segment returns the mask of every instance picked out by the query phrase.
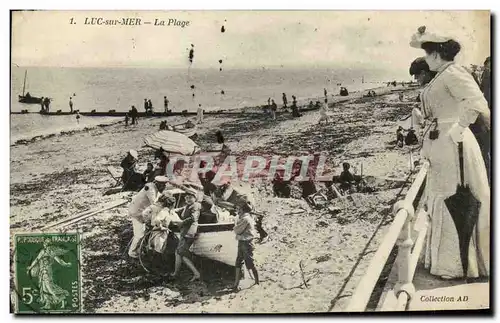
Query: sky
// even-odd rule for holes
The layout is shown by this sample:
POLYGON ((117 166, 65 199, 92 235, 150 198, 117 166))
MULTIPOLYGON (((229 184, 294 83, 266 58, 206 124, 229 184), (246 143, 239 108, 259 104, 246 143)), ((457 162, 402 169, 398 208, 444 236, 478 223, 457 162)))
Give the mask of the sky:
POLYGON ((490 16, 488 11, 188 11, 21 11, 12 13, 12 38, 11 57, 12 63, 21 66, 102 67, 122 67, 183 68, 189 65, 188 56, 190 45, 194 43, 194 57, 193 68, 220 68, 219 59, 223 60, 222 67, 227 68, 266 68, 283 66, 289 68, 318 67, 373 67, 392 70, 408 69, 409 63, 425 52, 409 47, 410 36, 422 25, 426 25, 428 31, 453 37, 461 43, 462 51, 456 59, 463 64, 481 64, 490 53, 490 16), (176 19, 180 21, 190 21, 187 27, 143 25, 137 26, 96 26, 84 24, 85 19, 93 17, 106 19, 139 18, 145 21, 176 19), (69 24, 72 17, 75 24, 69 24), (220 32, 223 25, 226 32, 220 32))

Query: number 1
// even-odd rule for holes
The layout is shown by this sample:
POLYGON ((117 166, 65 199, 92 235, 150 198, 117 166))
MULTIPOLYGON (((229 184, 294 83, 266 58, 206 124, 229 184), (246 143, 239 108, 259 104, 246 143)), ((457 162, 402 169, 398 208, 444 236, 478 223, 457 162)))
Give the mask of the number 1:
POLYGON ((76 24, 74 22, 74 18, 71 18, 70 20, 70 24, 76 24))

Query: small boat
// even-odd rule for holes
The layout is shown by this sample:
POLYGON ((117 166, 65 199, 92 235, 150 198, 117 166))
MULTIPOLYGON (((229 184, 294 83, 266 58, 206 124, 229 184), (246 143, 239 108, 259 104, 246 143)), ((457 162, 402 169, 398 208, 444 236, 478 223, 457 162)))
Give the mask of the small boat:
POLYGON ((23 94, 18 96, 18 100, 20 103, 31 104, 41 104, 42 100, 42 98, 31 96, 29 92, 28 91, 25 96, 25 89, 27 75, 27 71, 25 71, 24 81, 23 86, 23 94))
MULTIPOLYGON (((198 234, 190 249, 193 254, 229 265, 234 266, 236 261, 238 244, 233 231, 234 225, 234 217, 226 210, 220 208, 216 208, 217 213, 215 219, 216 223, 203 223, 214 219, 211 215, 207 217, 203 212, 200 216, 198 227, 198 234)), ((173 195, 177 201, 177 208, 184 200, 184 191, 180 190, 175 190, 173 195)), ((171 225, 170 227, 179 239, 179 227, 171 225)))
POLYGON ((226 223, 199 224, 198 229, 198 235, 190 249, 193 254, 216 261, 224 263, 231 266, 235 265, 237 254, 237 242, 233 231, 234 223, 232 222, 228 222, 226 223))

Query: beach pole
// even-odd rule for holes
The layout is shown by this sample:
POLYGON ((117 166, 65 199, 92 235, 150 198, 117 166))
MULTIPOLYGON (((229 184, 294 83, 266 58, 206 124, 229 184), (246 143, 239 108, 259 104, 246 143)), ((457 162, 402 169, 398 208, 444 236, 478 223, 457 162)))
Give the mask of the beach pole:
POLYGON ((41 229, 43 231, 47 230, 47 229, 61 226, 63 227, 73 223, 78 222, 93 215, 95 215, 102 212, 128 203, 128 200, 122 201, 118 200, 120 201, 115 201, 110 205, 106 207, 100 209, 94 210, 88 210, 80 213, 75 216, 67 218, 52 224, 50 224, 46 226, 41 229))

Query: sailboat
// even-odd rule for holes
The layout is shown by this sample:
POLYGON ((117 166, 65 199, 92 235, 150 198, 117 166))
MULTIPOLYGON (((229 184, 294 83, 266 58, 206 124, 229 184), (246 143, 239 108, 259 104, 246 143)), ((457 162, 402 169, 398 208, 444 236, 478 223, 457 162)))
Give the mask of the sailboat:
POLYGON ((42 98, 34 97, 29 94, 29 92, 26 93, 26 96, 25 94, 25 90, 27 74, 27 69, 25 72, 23 87, 23 94, 18 96, 19 98, 19 102, 29 104, 39 104, 42 102, 42 98))

